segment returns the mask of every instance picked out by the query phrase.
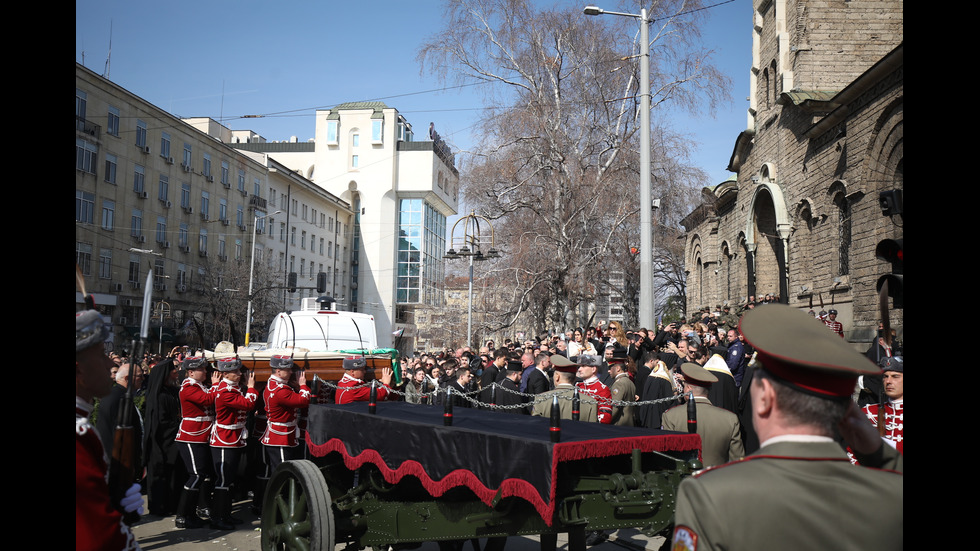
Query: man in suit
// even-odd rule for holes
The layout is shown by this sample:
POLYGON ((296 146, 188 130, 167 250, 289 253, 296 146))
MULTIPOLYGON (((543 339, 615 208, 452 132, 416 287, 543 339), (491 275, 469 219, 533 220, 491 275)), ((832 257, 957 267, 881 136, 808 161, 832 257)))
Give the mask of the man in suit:
POLYGON ((756 350, 760 366, 752 378, 751 411, 754 425, 762 444, 759 451, 744 460, 709 469, 683 481, 679 487, 672 549, 762 549, 776 547, 788 549, 901 549, 904 544, 903 481, 901 473, 851 465, 842 447, 832 439, 837 429, 864 465, 888 466, 901 470, 901 457, 889 446, 885 446, 855 403, 849 400, 858 376, 877 372, 877 367, 802 311, 774 303, 764 308, 748 311, 740 323, 740 331, 756 350))

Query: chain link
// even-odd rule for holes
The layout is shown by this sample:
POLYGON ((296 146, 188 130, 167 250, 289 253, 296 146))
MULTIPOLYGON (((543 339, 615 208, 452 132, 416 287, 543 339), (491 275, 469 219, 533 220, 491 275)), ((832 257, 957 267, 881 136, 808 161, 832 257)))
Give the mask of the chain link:
MULTIPOLYGON (((489 388, 495 388, 519 396, 530 401, 511 405, 486 404, 473 397, 488 389, 480 389, 463 393, 453 391, 453 396, 463 398, 476 407, 494 410, 503 410, 522 409, 534 405, 538 402, 546 400, 550 401, 555 394, 548 393, 546 397, 542 394, 523 393, 507 389, 495 381, 489 388)), ((681 394, 658 399, 645 401, 624 401, 608 399, 602 401, 616 407, 656 405, 681 399, 681 394)), ((429 398, 430 403, 437 403, 439 396, 447 394, 447 389, 440 388, 430 392, 419 393, 418 397, 429 398)), ((335 383, 317 378, 321 384, 336 391, 341 388, 335 383)), ((343 387, 347 390, 358 389, 371 386, 370 381, 353 387, 343 387)), ((388 387, 388 392, 396 395, 407 396, 407 393, 388 387)), ((592 393, 580 389, 580 395, 589 396, 598 400, 592 393)), ((560 400, 573 401, 571 396, 557 395, 560 400)))

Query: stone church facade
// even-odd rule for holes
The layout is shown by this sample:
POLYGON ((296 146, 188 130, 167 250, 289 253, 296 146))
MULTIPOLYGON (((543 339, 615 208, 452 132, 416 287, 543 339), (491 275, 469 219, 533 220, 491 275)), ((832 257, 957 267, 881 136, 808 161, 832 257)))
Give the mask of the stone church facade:
MULTIPOLYGON (((805 310, 837 309, 849 342, 871 342, 880 317, 876 287, 878 277, 890 271, 890 265, 875 258, 874 248, 881 239, 902 237, 902 216, 884 217, 879 206, 879 192, 903 188, 903 2, 888 0, 754 0, 753 59, 748 128, 737 137, 728 168, 736 174, 726 181, 702 191, 703 202, 682 221, 686 229, 687 303, 689 311, 726 303, 740 306, 751 296, 779 295, 779 301, 805 310)), ((902 310, 891 310, 890 318, 901 334, 902 310)))

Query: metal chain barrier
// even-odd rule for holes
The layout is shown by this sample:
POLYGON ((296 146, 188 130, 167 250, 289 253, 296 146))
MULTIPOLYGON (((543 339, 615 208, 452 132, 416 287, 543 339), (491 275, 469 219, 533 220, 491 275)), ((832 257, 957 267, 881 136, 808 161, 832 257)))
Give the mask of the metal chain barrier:
MULTIPOLYGON (((488 389, 480 389, 463 393, 453 392, 454 396, 463 398, 469 402, 475 407, 494 410, 501 410, 522 409, 533 405, 539 401, 551 400, 553 395, 549 392, 549 396, 545 397, 541 394, 522 393, 508 389, 495 382, 488 388, 493 388, 517 395, 529 401, 520 404, 508 405, 486 404, 473 397, 488 389)), ((655 405, 682 399, 682 394, 653 400, 643 401, 625 401, 605 399, 603 401, 617 407, 655 405)), ((421 397, 429 399, 430 403, 436 404, 439 396, 447 394, 447 390, 443 387, 433 391, 417 394, 421 397)), ((336 390, 341 389, 337 384, 317 378, 320 384, 336 390)), ((370 381, 353 387, 345 387, 346 390, 358 389, 371 386, 370 381)), ((396 395, 407 396, 407 393, 388 387, 388 392, 396 395)), ((580 389, 580 394, 600 400, 591 393, 580 389)), ((558 399, 571 401, 573 398, 559 395, 558 399)))

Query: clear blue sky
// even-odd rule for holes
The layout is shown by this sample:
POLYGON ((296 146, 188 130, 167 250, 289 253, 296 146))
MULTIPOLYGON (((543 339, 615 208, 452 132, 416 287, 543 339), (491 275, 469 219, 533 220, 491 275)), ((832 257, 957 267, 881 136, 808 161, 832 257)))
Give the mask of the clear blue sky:
MULTIPOLYGON (((112 0, 76 0, 76 60, 99 74, 104 74, 111 33, 111 59, 108 78, 131 92, 179 117, 209 116, 235 129, 252 129, 269 140, 310 139, 314 132, 314 110, 347 101, 382 100, 399 110, 413 125, 417 135, 424 136, 430 121, 452 146, 465 148, 474 142, 472 135, 480 114, 482 96, 475 87, 443 91, 434 76, 421 75, 415 57, 420 44, 441 27, 442 4, 435 0, 398 1, 376 0, 368 3, 296 0, 284 2, 244 0, 174 0, 162 3, 112 0), (257 119, 239 119, 246 115, 265 115, 257 119)), ((710 176, 705 185, 714 185, 731 175, 725 169, 738 133, 745 129, 750 60, 752 12, 750 0, 737 0, 712 8, 703 34, 705 46, 718 52, 714 63, 732 79, 731 104, 718 106, 716 118, 692 118, 678 114, 675 122, 701 144, 691 157, 710 176)), ((559 5, 583 6, 592 3, 603 6, 601 0, 559 1, 559 5)), ((704 0, 709 6, 726 0, 704 0)))

